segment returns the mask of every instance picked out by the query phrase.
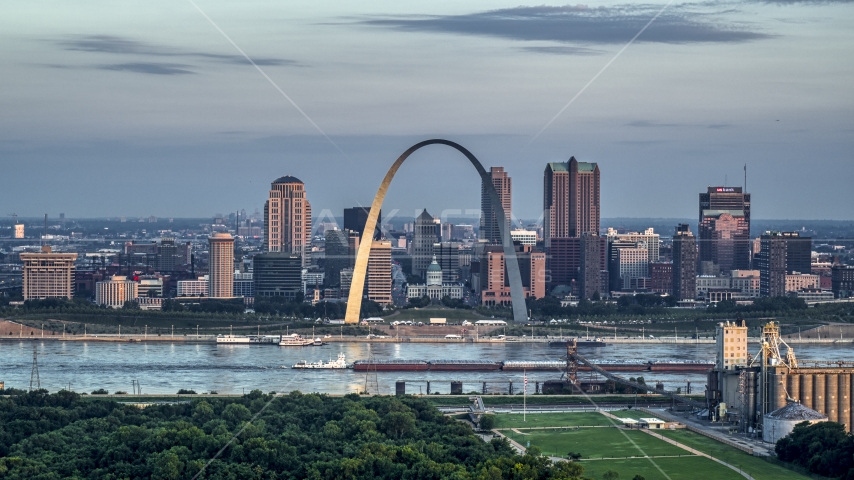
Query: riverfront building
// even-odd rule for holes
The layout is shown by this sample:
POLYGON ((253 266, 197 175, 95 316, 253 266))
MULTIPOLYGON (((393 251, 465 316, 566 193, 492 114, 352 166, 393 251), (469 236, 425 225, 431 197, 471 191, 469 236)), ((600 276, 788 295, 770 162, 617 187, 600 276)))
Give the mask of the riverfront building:
POLYGON ((600 170, 596 163, 579 162, 572 156, 568 162, 553 162, 547 164, 544 174, 544 232, 545 248, 551 247, 551 238, 566 237, 580 237, 584 233, 600 234, 600 170))
POLYGON ((673 240, 673 294, 677 300, 694 300, 696 297, 696 284, 697 262, 698 251, 695 237, 691 233, 688 224, 679 224, 676 228, 673 240))
POLYGON ((392 269, 392 253, 391 242, 387 241, 373 241, 369 257, 367 268, 367 295, 369 300, 376 302, 384 306, 389 305, 393 303, 392 290, 393 292, 392 269))
POLYGON ((253 258, 253 277, 255 298, 260 300, 266 297, 281 297, 293 302, 303 290, 301 259, 299 255, 281 252, 257 254, 253 258))
POLYGON ((116 275, 105 281, 96 282, 95 295, 95 303, 102 306, 106 306, 110 308, 120 308, 124 306, 125 302, 134 301, 138 296, 138 283, 125 277, 116 275))
POLYGON ((53 298, 72 298, 74 293, 74 275, 75 267, 74 263, 77 258, 77 253, 52 253, 51 247, 43 246, 40 253, 20 253, 20 258, 23 263, 23 300, 53 298))

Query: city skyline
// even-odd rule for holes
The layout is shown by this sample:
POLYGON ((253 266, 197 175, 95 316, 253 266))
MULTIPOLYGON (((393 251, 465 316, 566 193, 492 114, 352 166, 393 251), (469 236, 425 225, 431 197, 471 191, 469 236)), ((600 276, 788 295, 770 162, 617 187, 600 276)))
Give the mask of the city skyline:
MULTIPOLYGON (((291 105, 192 5, 158 5, 125 16, 119 8, 56 4, 47 17, 27 5, 13 5, 0 22, 5 49, 0 50, 4 62, 0 154, 5 166, 0 202, 23 216, 35 216, 60 204, 69 216, 163 215, 188 217, 229 210, 231 205, 261 205, 258 186, 289 172, 311 185, 316 207, 364 204, 377 186, 375 180, 407 145, 437 136, 463 143, 487 165, 502 165, 514 179, 518 217, 538 217, 540 206, 534 193, 541 164, 575 158, 607 167, 610 182, 602 191, 602 217, 690 217, 690 198, 708 185, 742 185, 742 167, 746 162, 757 218, 850 219, 852 169, 848 168, 852 126, 851 68, 841 62, 854 42, 850 2, 733 2, 716 6, 698 3, 659 5, 520 6, 498 1, 427 7, 380 2, 368 5, 312 4, 233 6, 216 2, 197 4, 293 101, 291 105), (617 59, 616 54, 661 10, 661 15, 617 59), (137 185, 139 170, 157 172, 156 181, 137 185), (554 116, 584 87, 584 93, 561 114, 554 116), (33 195, 33 184, 54 194, 33 195)), ((427 203, 435 184, 443 186, 432 210, 478 208, 479 195, 453 153, 426 149, 401 175, 401 182, 389 191, 389 203, 411 212, 427 203)))

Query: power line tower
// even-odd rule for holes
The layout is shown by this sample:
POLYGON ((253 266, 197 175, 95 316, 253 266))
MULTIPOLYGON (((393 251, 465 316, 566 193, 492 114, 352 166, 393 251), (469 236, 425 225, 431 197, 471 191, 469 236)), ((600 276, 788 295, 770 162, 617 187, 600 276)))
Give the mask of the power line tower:
POLYGON ((33 360, 29 390, 29 391, 38 390, 40 389, 40 380, 38 367, 37 354, 37 350, 34 345, 33 352, 33 360))
POLYGON ((375 394, 380 394, 379 390, 376 361, 373 355, 371 343, 368 343, 369 355, 368 362, 368 367, 366 372, 364 392, 366 395, 370 394, 370 388, 374 387, 375 394), (370 371, 372 367, 374 371, 370 371))

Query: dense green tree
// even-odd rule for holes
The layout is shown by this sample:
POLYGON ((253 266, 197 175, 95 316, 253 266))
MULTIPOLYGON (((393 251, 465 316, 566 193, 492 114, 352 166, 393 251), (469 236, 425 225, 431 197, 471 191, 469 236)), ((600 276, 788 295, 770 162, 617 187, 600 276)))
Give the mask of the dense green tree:
POLYGON ((854 438, 850 433, 846 433, 843 425, 836 422, 822 422, 811 425, 807 422, 803 422, 795 426, 792 433, 776 442, 775 450, 780 460, 793 463, 809 469, 809 471, 826 477, 854 479, 854 438))
POLYGON ((482 441, 464 424, 442 415, 425 400, 411 397, 377 397, 306 395, 295 392, 278 398, 255 391, 238 399, 210 397, 172 404, 151 405, 143 410, 106 399, 83 398, 69 391, 50 395, 43 391, 0 397, 0 479, 58 478, 190 478, 209 463, 202 478, 317 479, 337 478, 360 479, 580 479, 584 469, 579 464, 567 462, 553 463, 532 447, 527 455, 517 456, 505 440, 482 441), (225 445, 229 445, 216 460, 210 461, 225 445))

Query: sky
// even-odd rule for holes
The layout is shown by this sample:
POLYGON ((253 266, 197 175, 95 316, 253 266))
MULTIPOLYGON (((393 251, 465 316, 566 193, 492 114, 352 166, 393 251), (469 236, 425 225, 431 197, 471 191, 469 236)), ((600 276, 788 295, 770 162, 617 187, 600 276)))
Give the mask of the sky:
MULTIPOLYGON (((754 219, 854 219, 854 1, 720 1, 629 3, 620 1, 577 4, 508 1, 360 2, 175 0, 163 1, 36 1, 3 3, 0 27, 0 213, 78 217, 137 216, 196 217, 263 206, 271 180, 286 174, 303 179, 315 215, 340 215, 344 206, 369 205, 389 165, 412 144, 430 138, 446 138, 466 146, 485 166, 504 166, 513 180, 513 216, 534 219, 541 215, 544 164, 574 158, 601 166, 602 217, 696 217, 698 194, 710 185, 743 185, 745 163, 754 219)), ((465 158, 447 147, 430 146, 415 153, 397 173, 382 211, 412 216, 423 207, 436 215, 454 215, 480 207, 480 179, 465 158)))

